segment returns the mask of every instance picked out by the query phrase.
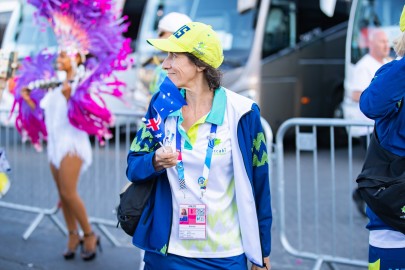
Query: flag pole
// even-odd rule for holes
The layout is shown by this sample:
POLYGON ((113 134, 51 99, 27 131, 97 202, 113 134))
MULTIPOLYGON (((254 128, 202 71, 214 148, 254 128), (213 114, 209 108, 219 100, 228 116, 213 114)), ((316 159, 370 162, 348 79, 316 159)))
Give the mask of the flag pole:
POLYGON ((165 147, 161 141, 159 141, 159 143, 162 147, 163 148, 163 152, 167 153, 165 152, 167 152, 165 148, 165 147))

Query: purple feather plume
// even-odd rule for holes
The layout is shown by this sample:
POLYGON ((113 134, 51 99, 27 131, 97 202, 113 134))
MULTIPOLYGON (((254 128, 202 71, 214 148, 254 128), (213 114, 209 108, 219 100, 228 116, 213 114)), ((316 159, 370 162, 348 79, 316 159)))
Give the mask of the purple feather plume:
POLYGON ((44 121, 44 115, 43 111, 39 106, 40 100, 44 97, 46 90, 37 88, 32 90, 30 93, 30 97, 36 105, 35 109, 33 109, 25 102, 21 96, 21 90, 31 82, 42 79, 45 80, 55 77, 54 64, 56 54, 49 54, 43 51, 33 58, 28 57, 22 61, 21 65, 17 73, 16 78, 15 98, 12 111, 18 106, 18 113, 15 124, 18 131, 22 136, 24 141, 29 139, 38 151, 42 151, 41 140, 47 138, 47 133, 44 121))
POLYGON ((127 30, 128 24, 122 22, 126 18, 118 19, 112 10, 112 0, 27 0, 38 9, 36 16, 45 17, 53 27, 59 43, 62 49, 67 46, 78 47, 79 51, 91 54, 93 57, 86 63, 87 77, 82 80, 68 102, 68 113, 70 122, 76 127, 85 131, 90 135, 95 135, 101 143, 112 135, 108 128, 113 124, 113 117, 99 93, 108 93, 118 98, 122 97, 122 88, 126 85, 113 77, 113 82, 105 82, 108 77, 112 76, 113 71, 125 70, 128 66, 127 56, 130 52, 130 39, 125 39, 122 34, 127 30), (67 28, 59 27, 64 23, 70 26, 67 28), (66 28, 71 32, 66 33, 66 28))

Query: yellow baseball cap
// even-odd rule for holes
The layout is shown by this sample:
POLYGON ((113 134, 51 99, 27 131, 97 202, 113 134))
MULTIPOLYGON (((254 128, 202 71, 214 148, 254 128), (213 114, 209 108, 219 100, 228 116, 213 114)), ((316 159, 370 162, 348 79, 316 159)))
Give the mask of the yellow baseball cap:
POLYGON ((404 6, 401 14, 400 21, 400 29, 403 33, 405 30, 405 4, 404 6))
POLYGON ((217 34, 210 25, 198 22, 191 22, 182 26, 167 39, 148 39, 147 42, 158 49, 167 52, 187 52, 192 54, 207 64, 217 69, 222 63, 224 58, 222 46, 219 38, 217 34))

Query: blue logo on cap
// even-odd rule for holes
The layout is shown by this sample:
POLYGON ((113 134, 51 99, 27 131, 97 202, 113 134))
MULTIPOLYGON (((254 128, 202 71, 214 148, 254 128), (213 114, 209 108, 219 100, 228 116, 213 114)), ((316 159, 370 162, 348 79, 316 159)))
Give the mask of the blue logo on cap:
POLYGON ((184 25, 173 34, 176 38, 179 38, 185 34, 185 32, 189 31, 190 29, 191 28, 186 25, 184 25))

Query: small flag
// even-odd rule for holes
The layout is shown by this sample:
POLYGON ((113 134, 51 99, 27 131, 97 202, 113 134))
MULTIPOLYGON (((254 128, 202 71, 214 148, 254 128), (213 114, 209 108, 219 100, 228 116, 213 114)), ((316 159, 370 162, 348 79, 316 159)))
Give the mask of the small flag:
POLYGON ((175 111, 179 110, 183 106, 187 104, 185 100, 181 94, 179 90, 167 76, 160 86, 160 90, 157 98, 151 103, 145 116, 142 120, 145 124, 147 128, 158 142, 162 142, 165 136, 164 122, 168 115, 175 111))

